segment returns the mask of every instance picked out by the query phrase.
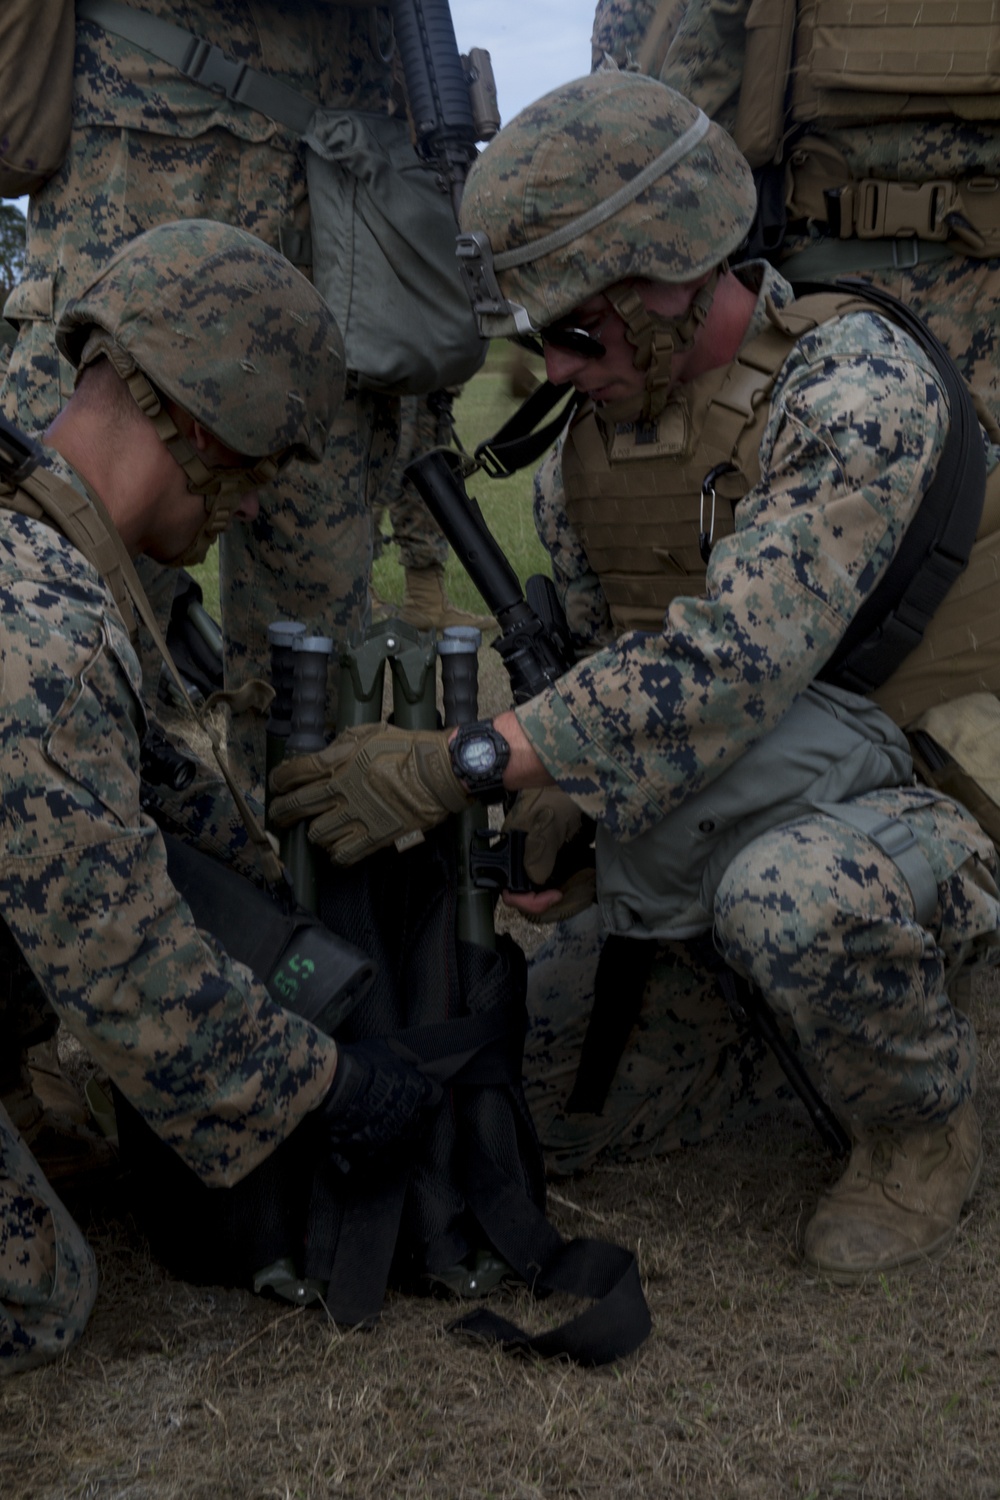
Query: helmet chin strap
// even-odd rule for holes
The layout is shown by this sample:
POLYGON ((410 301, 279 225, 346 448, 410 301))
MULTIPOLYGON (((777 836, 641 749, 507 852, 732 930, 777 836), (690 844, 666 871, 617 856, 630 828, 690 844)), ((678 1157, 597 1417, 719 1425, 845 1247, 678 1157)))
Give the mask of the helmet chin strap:
POLYGON ((670 318, 647 308, 634 284, 622 283, 605 290, 605 295, 625 326, 627 340, 636 351, 633 363, 637 370, 647 372, 641 410, 636 412, 635 401, 608 403, 601 412, 613 421, 629 418, 649 421, 660 415, 666 405, 671 384, 671 370, 673 355, 690 349, 711 308, 718 280, 725 267, 724 263, 713 271, 706 282, 697 291, 688 307, 680 317, 670 318))
POLYGON ((179 430, 157 391, 129 354, 104 330, 93 328, 83 348, 77 372, 102 357, 107 358, 140 409, 151 421, 160 439, 187 476, 189 490, 204 497, 205 519, 197 534, 182 554, 169 560, 168 566, 188 566, 202 561, 216 538, 227 528, 244 494, 250 489, 267 482, 277 472, 278 464, 270 459, 261 459, 252 472, 237 468, 212 468, 206 465, 197 451, 179 430))

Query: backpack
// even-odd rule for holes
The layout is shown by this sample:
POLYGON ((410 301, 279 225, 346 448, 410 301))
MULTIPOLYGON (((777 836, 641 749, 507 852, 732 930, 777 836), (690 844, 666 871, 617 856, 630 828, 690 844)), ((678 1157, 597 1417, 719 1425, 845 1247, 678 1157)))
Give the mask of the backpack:
MULTIPOLYGON (((374 968, 331 1031, 345 1043, 372 1035, 398 1037, 445 1088, 444 1096, 406 1157, 347 1171, 316 1152, 311 1122, 305 1122, 261 1165, 232 1188, 207 1188, 118 1093, 116 1099, 120 1150, 136 1215, 159 1259, 185 1280, 248 1287, 303 1302, 320 1301, 340 1326, 368 1326, 378 1317, 388 1284, 410 1293, 443 1291, 479 1296, 505 1277, 527 1282, 539 1296, 556 1289, 593 1300, 592 1305, 560 1328, 532 1337, 484 1306, 449 1326, 457 1331, 546 1355, 565 1354, 587 1364, 601 1364, 631 1353, 651 1330, 635 1258, 620 1246, 592 1240, 563 1241, 545 1218, 543 1159, 519 1081, 525 1028, 526 964, 515 942, 500 936, 494 949, 456 937, 458 877, 454 829, 446 824, 413 850, 382 850, 348 871, 322 865, 318 915, 352 950, 363 947, 374 968)), ((168 867, 201 924, 206 913, 219 940, 240 960, 261 925, 243 903, 223 902, 207 914, 215 862, 181 845, 188 873, 177 869, 178 846, 168 840, 168 867), (204 879, 190 879, 198 860, 204 879)), ((294 999, 280 989, 274 997, 296 1010, 294 999)))

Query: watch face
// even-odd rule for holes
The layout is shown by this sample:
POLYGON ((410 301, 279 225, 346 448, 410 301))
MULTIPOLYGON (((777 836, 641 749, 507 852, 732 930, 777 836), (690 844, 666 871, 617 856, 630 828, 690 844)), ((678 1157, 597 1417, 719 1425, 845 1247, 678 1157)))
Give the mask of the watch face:
POLYGON ((482 775, 491 771, 497 763, 497 751, 491 740, 485 737, 477 737, 463 742, 460 749, 460 757, 463 767, 472 775, 482 775))

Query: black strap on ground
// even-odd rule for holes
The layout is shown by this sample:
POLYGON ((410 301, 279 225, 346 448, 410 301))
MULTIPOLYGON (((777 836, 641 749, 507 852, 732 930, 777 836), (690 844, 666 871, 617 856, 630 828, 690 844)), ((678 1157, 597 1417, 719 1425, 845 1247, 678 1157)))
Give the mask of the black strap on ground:
POLYGON ((853 293, 871 302, 908 333, 932 359, 946 391, 949 411, 948 435, 936 472, 893 558, 873 592, 864 600, 819 679, 865 695, 882 685, 922 639, 931 618, 966 565, 979 528, 985 495, 986 469, 982 434, 970 393, 951 355, 926 325, 907 305, 866 281, 844 277, 829 285, 796 285, 796 293, 833 290, 853 293))
POLYGON ((476 447, 474 458, 486 474, 494 478, 505 478, 530 464, 535 464, 553 444, 586 398, 567 384, 555 385, 546 380, 531 394, 494 435, 476 447), (567 397, 565 404, 552 420, 535 432, 536 427, 563 397, 567 397))
POLYGON ((583 1043, 575 1082, 566 1104, 566 1113, 601 1113, 629 1038, 639 1017, 645 988, 657 949, 656 942, 633 939, 612 933, 605 940, 596 970, 594 1002, 583 1043))
POLYGON ((450 1323, 449 1330, 499 1344, 507 1350, 531 1353, 544 1357, 566 1356, 584 1365, 604 1365, 632 1354, 647 1338, 653 1326, 634 1255, 622 1246, 589 1238, 564 1241, 542 1213, 524 1194, 515 1190, 489 1157, 479 1154, 471 1164, 463 1189, 470 1207, 493 1245, 538 1297, 557 1291, 590 1300, 592 1304, 578 1315, 543 1333, 531 1334, 484 1306, 450 1323))

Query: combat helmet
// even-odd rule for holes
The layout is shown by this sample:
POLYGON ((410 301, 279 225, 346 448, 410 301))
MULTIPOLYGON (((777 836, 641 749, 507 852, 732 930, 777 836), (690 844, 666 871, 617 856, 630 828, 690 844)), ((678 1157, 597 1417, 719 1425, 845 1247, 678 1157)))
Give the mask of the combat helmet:
POLYGON ((189 488, 206 496, 207 525, 180 562, 194 561, 228 522, 242 492, 268 482, 291 457, 319 463, 345 388, 344 344, 332 313, 315 288, 282 255, 248 232, 210 220, 182 220, 157 226, 131 240, 60 316, 56 344, 79 372, 100 357, 108 358, 189 478, 189 488), (164 404, 165 395, 228 448, 252 461, 243 468, 210 469, 176 426, 164 404))
POLYGON ((755 195, 750 169, 726 132, 683 96, 653 78, 608 69, 561 86, 521 111, 489 144, 470 171, 462 202, 458 252, 483 337, 531 335, 559 322, 589 297, 604 292, 625 320, 638 367, 650 370, 650 383, 664 384, 664 371, 656 365, 691 339, 693 329, 640 311, 637 296, 626 297, 621 285, 639 278, 680 285, 710 278, 693 305, 689 324, 702 321, 710 304, 715 272, 744 239, 754 217, 755 195))

